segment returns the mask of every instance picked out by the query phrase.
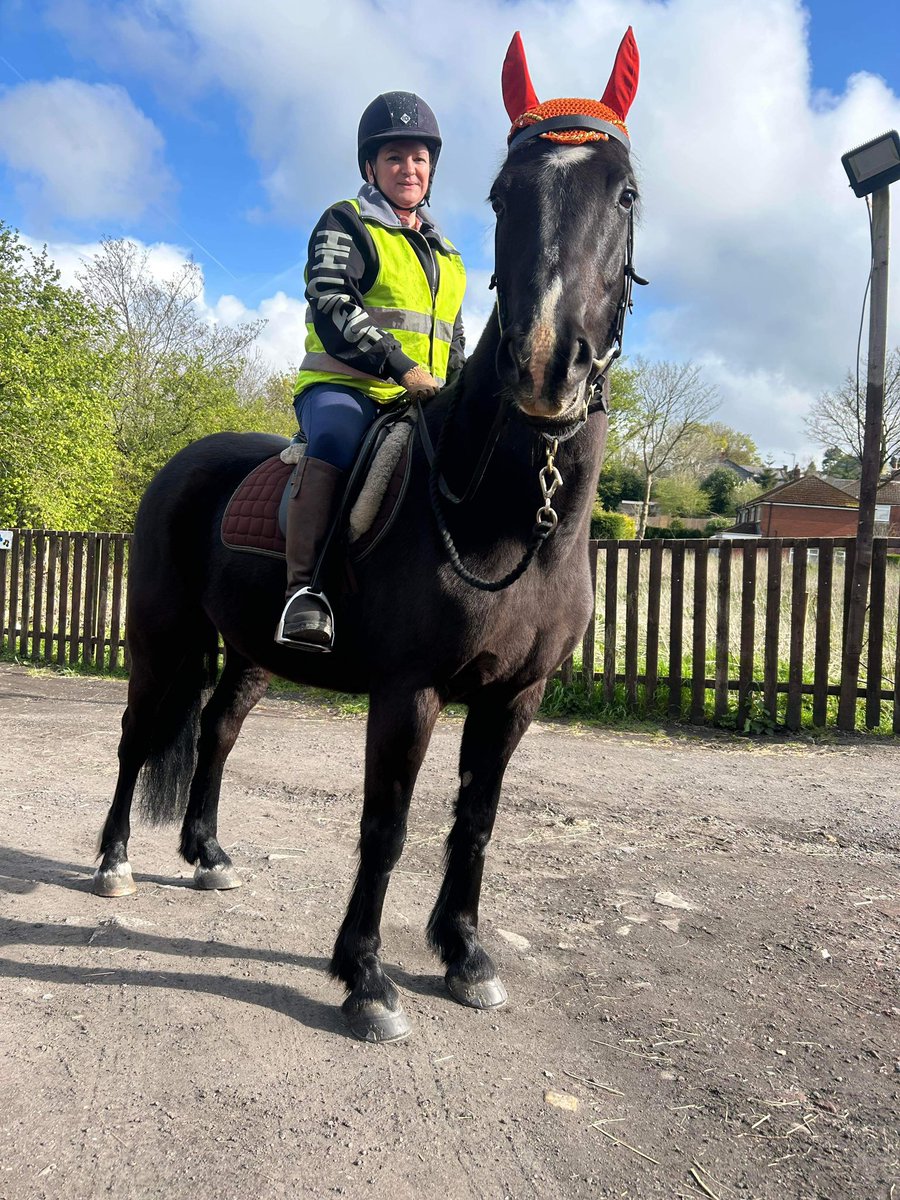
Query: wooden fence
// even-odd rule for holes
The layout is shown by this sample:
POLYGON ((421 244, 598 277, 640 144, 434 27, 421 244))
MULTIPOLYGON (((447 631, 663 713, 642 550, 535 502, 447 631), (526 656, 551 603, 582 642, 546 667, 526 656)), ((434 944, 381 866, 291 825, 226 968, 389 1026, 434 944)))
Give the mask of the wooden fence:
MULTIPOLYGON (((590 559, 597 597, 595 617, 586 631, 580 653, 561 667, 563 682, 579 677, 600 683, 607 702, 619 700, 631 711, 667 711, 671 717, 697 724, 782 724, 795 731, 805 722, 821 728, 834 723, 841 680, 841 650, 855 550, 854 539, 787 539, 591 541, 590 559)), ((900 734, 900 600, 900 560, 889 552, 900 546, 896 539, 876 538, 874 548, 861 682, 857 684, 858 722, 868 728, 888 727, 900 734)))
POLYGON ((39 530, 14 530, 10 549, 0 552, 0 647, 22 660, 65 666, 85 665, 113 672, 125 665, 124 625, 127 558, 131 535, 39 530))
MULTIPOLYGON (((808 723, 822 728, 834 723, 840 686, 843 631, 855 545, 853 539, 765 539, 741 541, 684 540, 592 541, 588 547, 598 603, 579 652, 560 668, 563 682, 592 681, 608 702, 635 712, 660 712, 696 724, 782 724, 793 731, 808 723)), ((0 649, 24 661, 116 671, 125 665, 124 602, 130 534, 15 530, 9 550, 0 551, 0 649)), ((900 543, 881 538, 875 540, 862 675, 858 685, 858 725, 900 731, 900 556, 891 553, 900 543)))

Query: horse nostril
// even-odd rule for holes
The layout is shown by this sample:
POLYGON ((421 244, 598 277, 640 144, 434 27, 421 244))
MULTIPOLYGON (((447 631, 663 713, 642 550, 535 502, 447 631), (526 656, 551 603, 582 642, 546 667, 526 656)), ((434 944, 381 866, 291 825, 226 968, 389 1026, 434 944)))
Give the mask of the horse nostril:
POLYGON ((507 331, 502 336, 496 353, 496 369, 502 381, 507 384, 517 384, 522 376, 522 340, 511 332, 507 331))
POLYGON ((588 366, 593 363, 594 355, 593 350, 588 341, 584 337, 579 337, 576 341, 576 351, 574 359, 574 364, 580 367, 588 366))

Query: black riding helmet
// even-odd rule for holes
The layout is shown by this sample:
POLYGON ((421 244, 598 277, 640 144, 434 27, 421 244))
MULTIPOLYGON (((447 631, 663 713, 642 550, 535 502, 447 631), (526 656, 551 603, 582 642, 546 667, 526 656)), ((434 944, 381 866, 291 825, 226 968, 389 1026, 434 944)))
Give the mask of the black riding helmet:
POLYGON ((428 191, 429 195, 442 144, 442 140, 437 120, 432 110, 424 100, 416 94, 403 91, 394 91, 380 95, 368 105, 361 117, 358 130, 358 163, 362 178, 366 179, 365 163, 374 158, 380 145, 386 142, 405 139, 421 141, 428 146, 431 158, 428 191))

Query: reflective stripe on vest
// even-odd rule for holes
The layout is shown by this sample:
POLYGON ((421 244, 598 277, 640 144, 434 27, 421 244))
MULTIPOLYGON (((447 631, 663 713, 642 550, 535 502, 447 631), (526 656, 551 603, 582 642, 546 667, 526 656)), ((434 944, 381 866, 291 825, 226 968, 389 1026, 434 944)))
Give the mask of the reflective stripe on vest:
MULTIPOLYGON (((424 271, 411 242, 416 233, 366 219, 365 224, 373 240, 379 263, 378 275, 363 299, 366 312, 377 328, 391 330, 406 355, 443 382, 446 377, 453 331, 465 290, 465 270, 458 253, 447 254, 427 246, 436 264, 437 290, 434 298, 424 271)), ((295 393, 318 383, 352 384, 378 402, 387 403, 403 394, 403 389, 391 379, 381 379, 350 367, 328 353, 315 330, 311 310, 307 308, 306 352, 295 385, 295 393)), ((350 204, 359 212, 359 201, 351 199, 350 204)))

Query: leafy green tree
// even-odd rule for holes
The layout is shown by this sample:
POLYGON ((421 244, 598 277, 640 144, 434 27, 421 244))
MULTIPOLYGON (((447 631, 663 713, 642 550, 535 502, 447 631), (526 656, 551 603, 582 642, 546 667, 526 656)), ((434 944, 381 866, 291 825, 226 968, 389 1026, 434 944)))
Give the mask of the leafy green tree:
POLYGON ((637 372, 626 360, 620 359, 614 365, 610 372, 609 423, 606 448, 606 462, 618 461, 634 421, 638 405, 637 372))
POLYGON ((729 469, 721 467, 715 469, 701 482, 700 487, 707 495, 709 499, 709 510, 715 514, 726 515, 734 511, 733 495, 739 484, 737 476, 729 469))
POLYGON ((763 492, 767 491, 774 487, 778 480, 778 472, 770 459, 767 459, 761 470, 757 473, 756 478, 763 492))
POLYGON ((765 489, 757 482, 753 480, 746 480, 736 486, 731 495, 731 514, 757 498, 765 489))
POLYGON ((686 517, 706 516, 710 511, 710 497, 692 476, 680 474, 658 478, 654 488, 654 498, 662 512, 671 516, 686 517))
POLYGON ((859 479, 861 474, 861 460, 853 454, 844 453, 838 446, 833 446, 826 449, 822 461, 822 474, 844 479, 859 479))
POLYGON ((267 374, 252 345, 262 325, 261 321, 229 326, 211 321, 202 309, 203 271, 191 260, 161 279, 152 273, 148 251, 125 239, 104 241, 97 256, 86 264, 78 279, 91 304, 108 314, 112 336, 122 349, 111 393, 112 415, 122 483, 115 497, 115 518, 120 528, 129 528, 140 497, 154 473, 176 452, 193 440, 212 432, 260 430, 291 434, 297 426, 286 394, 287 376, 267 374))
POLYGON ((598 478, 597 493, 606 511, 615 511, 622 500, 641 500, 643 493, 643 480, 637 471, 617 461, 612 461, 603 467, 598 478))
POLYGON ((118 484, 110 391, 121 361, 117 339, 104 314, 78 293, 60 285, 58 272, 44 251, 38 255, 25 248, 17 232, 0 222, 0 520, 4 525, 61 528, 100 528, 118 484))

